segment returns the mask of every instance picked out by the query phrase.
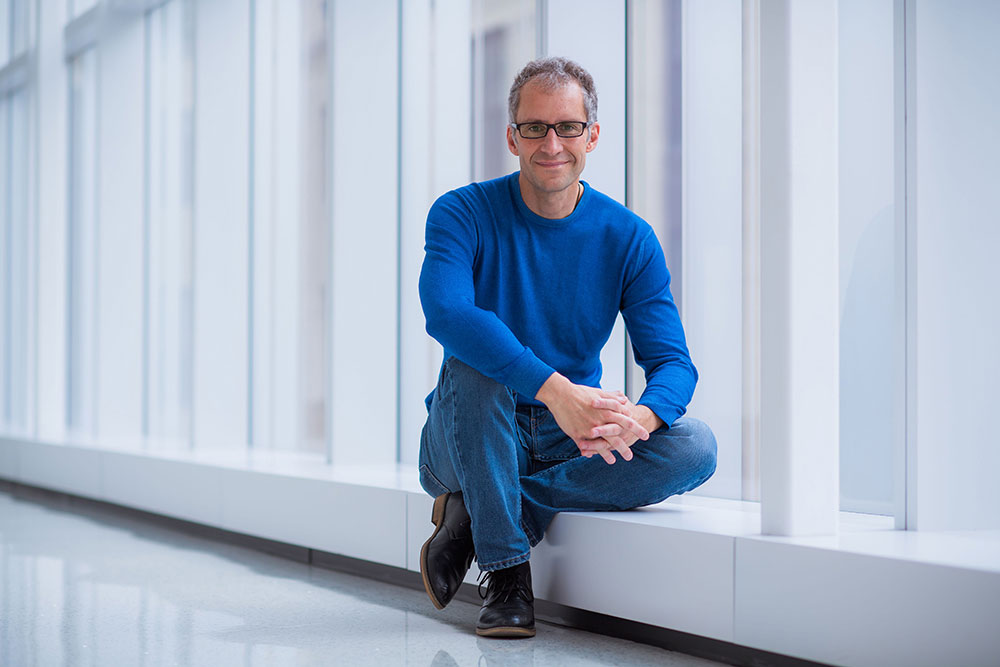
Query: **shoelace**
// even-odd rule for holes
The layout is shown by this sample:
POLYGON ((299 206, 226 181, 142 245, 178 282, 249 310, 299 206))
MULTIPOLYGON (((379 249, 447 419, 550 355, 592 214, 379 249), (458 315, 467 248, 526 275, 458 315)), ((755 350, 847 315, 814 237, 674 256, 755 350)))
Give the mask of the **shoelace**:
POLYGON ((502 602, 509 601, 513 595, 517 595, 523 599, 530 602, 533 598, 532 592, 521 578, 520 579, 512 568, 498 571, 481 571, 478 580, 478 591, 481 599, 485 599, 491 595, 495 595, 498 600, 502 602), (486 593, 483 592, 483 585, 486 585, 486 593))

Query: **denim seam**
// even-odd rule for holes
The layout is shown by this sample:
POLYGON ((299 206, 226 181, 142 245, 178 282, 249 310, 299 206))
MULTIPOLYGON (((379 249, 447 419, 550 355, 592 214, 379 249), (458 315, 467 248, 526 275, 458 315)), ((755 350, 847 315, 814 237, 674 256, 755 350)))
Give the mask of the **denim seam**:
POLYGON ((527 522, 522 516, 521 527, 525 534, 528 539, 530 546, 535 546, 541 541, 530 528, 527 522))

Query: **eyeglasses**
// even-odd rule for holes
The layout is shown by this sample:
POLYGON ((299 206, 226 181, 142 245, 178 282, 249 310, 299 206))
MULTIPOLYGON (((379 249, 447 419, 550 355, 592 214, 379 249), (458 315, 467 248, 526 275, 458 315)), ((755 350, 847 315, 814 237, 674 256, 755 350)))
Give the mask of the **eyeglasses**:
POLYGON ((523 139, 539 139, 545 137, 550 129, 554 130, 557 136, 563 138, 575 138, 581 136, 592 123, 577 121, 561 121, 561 122, 550 124, 538 122, 512 123, 508 125, 517 131, 523 139))

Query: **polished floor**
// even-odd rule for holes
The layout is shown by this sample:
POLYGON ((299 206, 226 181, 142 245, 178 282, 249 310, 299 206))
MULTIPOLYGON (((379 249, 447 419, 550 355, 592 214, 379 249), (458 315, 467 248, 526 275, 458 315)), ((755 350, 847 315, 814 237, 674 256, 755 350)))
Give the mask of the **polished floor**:
POLYGON ((343 574, 210 539, 204 539, 102 507, 39 494, 13 494, 0 490, 0 666, 104 665, 431 665, 658 665, 707 667, 716 663, 652 647, 540 622, 536 638, 525 640, 489 640, 476 637, 472 629, 478 607, 458 601, 437 612, 420 591, 343 574))

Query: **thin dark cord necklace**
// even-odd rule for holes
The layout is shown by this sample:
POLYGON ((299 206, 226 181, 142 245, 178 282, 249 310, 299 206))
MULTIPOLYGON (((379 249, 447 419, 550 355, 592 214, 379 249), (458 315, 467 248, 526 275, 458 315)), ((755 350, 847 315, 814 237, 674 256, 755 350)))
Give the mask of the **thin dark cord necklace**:
POLYGON ((574 212, 579 203, 582 198, 582 196, 584 189, 582 183, 578 183, 578 194, 573 208, 574 212))

